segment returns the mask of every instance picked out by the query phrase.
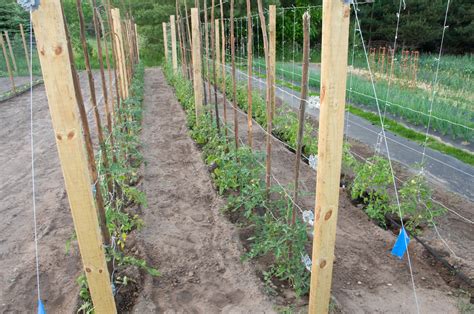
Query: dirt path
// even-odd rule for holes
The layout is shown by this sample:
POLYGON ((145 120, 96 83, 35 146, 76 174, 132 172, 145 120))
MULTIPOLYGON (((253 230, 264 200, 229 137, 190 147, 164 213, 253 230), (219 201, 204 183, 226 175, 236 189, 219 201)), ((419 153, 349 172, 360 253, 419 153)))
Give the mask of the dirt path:
POLYGON ((142 138, 145 144, 144 153, 146 163, 144 177, 144 185, 149 205, 142 215, 147 226, 139 233, 137 240, 143 246, 150 262, 156 266, 163 275, 157 279, 147 278, 143 292, 134 310, 137 313, 186 313, 273 312, 272 305, 262 291, 262 285, 249 264, 240 261, 243 250, 240 244, 237 230, 219 211, 224 205, 223 200, 217 196, 212 187, 208 172, 201 159, 201 154, 189 136, 185 121, 185 115, 175 97, 172 88, 168 86, 160 69, 147 69, 145 76, 145 107, 142 138))

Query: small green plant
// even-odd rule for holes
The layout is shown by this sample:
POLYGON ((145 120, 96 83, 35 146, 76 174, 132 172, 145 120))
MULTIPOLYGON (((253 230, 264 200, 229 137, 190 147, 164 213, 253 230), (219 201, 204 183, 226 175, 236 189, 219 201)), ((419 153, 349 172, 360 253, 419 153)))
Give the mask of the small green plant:
POLYGON ((374 157, 367 159, 367 161, 359 170, 352 184, 351 191, 351 197, 354 199, 360 199, 365 205, 365 211, 370 218, 375 220, 379 224, 385 227, 385 214, 390 211, 390 196, 388 190, 393 183, 388 161, 382 157, 378 156, 374 156, 374 157))

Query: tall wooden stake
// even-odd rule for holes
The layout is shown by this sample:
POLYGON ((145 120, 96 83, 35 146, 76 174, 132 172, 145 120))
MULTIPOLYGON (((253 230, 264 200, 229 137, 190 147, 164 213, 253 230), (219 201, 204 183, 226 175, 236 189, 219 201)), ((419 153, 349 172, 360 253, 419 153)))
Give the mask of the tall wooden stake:
POLYGON ((14 69, 15 72, 18 72, 18 68, 17 67, 15 55, 14 55, 11 43, 9 36, 8 31, 4 31, 5 36, 7 44, 9 49, 10 55, 14 69))
POLYGON ((342 153, 347 65, 350 10, 349 1, 335 0, 323 0, 322 53, 321 82, 321 105, 319 127, 318 160, 314 235, 312 255, 312 265, 309 313, 328 313, 332 277, 338 208, 340 176, 342 153))
POLYGON ((276 111, 275 81, 276 75, 276 5, 270 5, 269 8, 269 69, 271 81, 270 84, 271 113, 270 118, 270 124, 271 124, 276 111))
MULTIPOLYGON (((106 169, 110 169, 109 168, 108 158, 104 138, 100 115, 98 108, 98 105, 96 97, 94 78, 92 73, 86 39, 84 17, 82 7, 81 0, 76 0, 77 9, 79 17, 80 27, 80 34, 84 57, 90 92, 91 97, 92 109, 94 112, 97 128, 98 133, 99 145, 102 151, 102 160, 106 169)), ((113 186, 111 177, 109 172, 106 173, 107 183, 109 193, 113 193, 113 186)), ((96 192, 100 193, 100 190, 96 192)), ((103 64, 102 67, 103 70, 103 64)))
POLYGON ((197 124, 199 120, 199 116, 202 114, 203 94, 202 74, 201 55, 201 38, 199 30, 199 12, 197 8, 192 8, 191 11, 192 37, 192 50, 193 72, 193 78, 194 94, 195 102, 196 120, 197 124))
POLYGON ((124 41, 122 29, 122 25, 120 15, 120 10, 116 8, 111 10, 111 14, 113 26, 114 39, 115 43, 117 58, 117 64, 119 76, 119 81, 121 88, 121 98, 124 99, 128 98, 128 75, 127 73, 124 46, 124 41))
POLYGON ((13 92, 16 93, 16 88, 12 71, 10 64, 9 58, 7 52, 2 34, 0 32, 0 45, 1 45, 4 56, 5 61, 6 63, 7 69, 12 87, 13 92))
POLYGON ((137 58, 137 62, 140 62, 140 42, 139 37, 137 24, 134 24, 135 35, 136 49, 137 58))
POLYGON ((246 0, 247 10, 247 41, 248 39, 247 45, 248 65, 247 63, 248 71, 248 82, 247 86, 248 100, 247 121, 248 125, 248 144, 251 149, 253 145, 252 118, 252 82, 253 76, 252 78, 253 56, 252 57, 253 49, 253 29, 251 11, 251 0, 246 0))
POLYGON ((162 24, 163 32, 164 46, 165 62, 168 63, 169 59, 168 44, 167 31, 167 27, 166 22, 163 22, 162 24))
MULTIPOLYGON (((189 19, 187 7, 186 0, 182 0, 184 1, 185 17, 186 27, 187 39, 190 49, 191 50, 192 50, 192 36, 189 24, 189 19)), ((193 68, 193 54, 191 51, 190 58, 190 64, 189 62, 190 69, 190 79, 193 80, 193 74, 194 72, 192 68, 193 68)))
POLYGON ((28 68, 28 73, 31 73, 32 69, 31 66, 30 57, 29 55, 27 46, 25 37, 23 25, 21 23, 20 26, 20 30, 22 38, 22 42, 25 54, 25 56, 28 68))
MULTIPOLYGON (((208 25, 207 4, 207 0, 203 0, 204 4, 203 6, 204 20, 204 25, 205 31, 204 29, 205 43, 205 61, 206 67, 207 87, 207 93, 209 100, 209 104, 212 102, 210 101, 211 95, 211 86, 210 75, 209 58, 210 60, 209 53, 209 36, 208 25)), ((211 25, 212 27, 212 22, 211 25)))
MULTIPOLYGON (((216 54, 215 59, 215 63, 217 79, 219 80, 221 77, 221 60, 220 33, 220 23, 219 19, 215 19, 214 23, 215 23, 214 33, 215 41, 215 52, 216 54)), ((218 83, 216 80, 215 82, 216 86, 218 83)))
POLYGON ((232 77, 233 97, 232 97, 234 121, 235 146, 237 150, 239 146, 238 121, 237 112, 236 89, 236 85, 235 62, 235 38, 234 31, 235 33, 234 26, 234 0, 231 0, 230 5, 230 37, 231 35, 230 43, 231 51, 232 77))
POLYGON ((76 114, 79 100, 77 96, 80 92, 75 82, 72 51, 68 39, 62 7, 60 0, 42 1, 39 8, 32 13, 32 18, 37 44, 38 53, 42 69, 44 82, 46 90, 55 137, 69 201, 84 268, 95 311, 99 313, 116 313, 116 309, 99 226, 97 212, 91 185, 91 179, 88 167, 84 139, 81 135, 81 126, 78 115, 76 114))
POLYGON ((173 15, 170 16, 171 34, 171 40, 172 48, 171 46, 172 52, 172 63, 174 72, 176 73, 178 68, 177 58, 176 39, 176 27, 175 16, 173 15))
POLYGON ((271 110, 272 106, 271 93, 271 83, 272 81, 270 67, 270 61, 269 54, 268 41, 265 17, 263 11, 262 0, 257 0, 258 8, 262 32, 264 49, 266 69, 266 107, 267 123, 266 146, 266 186, 267 198, 269 195, 271 184, 271 141, 272 127, 271 110))
MULTIPOLYGON (((303 62, 302 74, 301 89, 301 97, 299 111, 299 123, 298 127, 297 148, 295 162, 295 168, 294 195, 293 200, 296 204, 298 198, 299 176, 300 163, 302 150, 302 143, 304 135, 305 111, 306 104, 308 92, 308 77, 309 61, 310 39, 309 33, 310 21, 310 17, 307 11, 303 16, 303 62)), ((292 219, 292 223, 294 226, 296 219, 296 211, 293 204, 292 219)))
POLYGON ((220 6, 221 28, 221 34, 222 40, 221 38, 222 48, 221 58, 222 70, 222 86, 221 86, 223 97, 223 113, 224 127, 223 127, 225 135, 226 141, 227 139, 228 133, 226 125, 227 125, 227 115, 226 84, 226 44, 224 15, 223 0, 220 0, 220 6))
POLYGON ((215 35, 216 30, 212 21, 214 20, 215 12, 215 0, 212 0, 211 5, 212 5, 211 12, 211 42, 212 60, 214 87, 214 103, 216 123, 217 128, 219 135, 220 133, 220 124, 219 119, 220 121, 217 99, 217 68, 216 70, 217 64, 216 60, 217 56, 216 52, 219 48, 218 46, 216 50, 215 35))

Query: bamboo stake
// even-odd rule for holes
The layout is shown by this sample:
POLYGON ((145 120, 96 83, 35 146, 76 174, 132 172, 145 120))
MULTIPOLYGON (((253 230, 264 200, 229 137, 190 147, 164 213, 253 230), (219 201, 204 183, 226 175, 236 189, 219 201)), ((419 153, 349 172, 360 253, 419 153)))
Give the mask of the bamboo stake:
MULTIPOLYGON (((109 51, 108 47, 108 43, 106 37, 104 24, 101 17, 100 13, 97 7, 94 10, 96 11, 96 15, 98 19, 102 33, 103 46, 105 47, 105 55, 109 84, 109 93, 107 93, 111 96, 109 97, 111 110, 110 113, 111 117, 110 118, 112 121, 111 126, 113 126, 113 121, 112 116, 114 112, 114 98, 113 79, 110 61, 109 51)), ((110 129, 109 132, 113 132, 110 129)), ((118 98, 118 94, 117 92, 117 96, 118 98)))
POLYGON ((183 19, 181 16, 181 10, 179 6, 178 5, 178 0, 176 2, 177 7, 176 10, 178 18, 178 23, 177 23, 180 42, 182 52, 181 53, 182 60, 181 60, 183 64, 182 69, 183 73, 183 77, 187 78, 191 81, 191 74, 190 72, 191 70, 189 65, 191 61, 188 62, 188 53, 186 43, 185 29, 183 21, 183 19))
POLYGON ((6 63, 7 69, 12 87, 13 92, 16 93, 16 88, 12 71, 9 60, 5 45, 3 37, 3 36, 0 32, 0 45, 2 46, 2 50, 4 55, 4 58, 6 63))
POLYGON ((20 26, 20 30, 22 38, 22 42, 25 54, 26 62, 27 60, 28 72, 31 73, 32 71, 32 70, 29 53, 28 54, 28 50, 25 37, 23 25, 21 23, 20 26))
POLYGON ((163 22, 162 25, 163 30, 164 44, 165 60, 167 64, 169 60, 168 51, 168 46, 167 29, 166 22, 163 22))
MULTIPOLYGON (((217 96, 217 68, 216 70, 217 65, 216 60, 217 56, 216 52, 219 48, 218 46, 216 50, 215 35, 216 30, 213 23, 212 22, 214 19, 215 13, 214 8, 215 10, 215 0, 212 0, 211 5, 212 5, 211 12, 211 45, 213 68, 214 91, 214 103, 216 120, 216 124, 219 135, 220 133, 220 124, 219 120, 220 120, 218 107, 217 96)), ((210 85, 210 80, 209 82, 209 87, 210 85)), ((209 91, 210 93, 210 88, 209 91)))
POLYGON ((270 63, 267 33, 265 16, 264 16, 262 4, 262 0, 257 0, 258 8, 262 32, 264 49, 266 69, 266 107, 267 123, 266 146, 266 186, 267 198, 269 195, 271 184, 271 138, 272 130, 271 109, 272 105, 271 96, 271 83, 272 81, 270 67, 270 63))
POLYGON ((224 17, 223 0, 220 0, 220 13, 221 21, 222 51, 221 56, 222 60, 221 65, 222 63, 222 86, 221 86, 223 97, 223 113, 224 127, 223 127, 225 135, 226 140, 227 142, 228 133, 226 125, 227 125, 227 107, 226 102, 227 104, 226 95, 226 76, 227 78, 226 71, 226 43, 225 30, 224 17))
POLYGON ((231 53, 232 75, 233 98, 232 101, 233 106, 234 124, 235 147, 237 151, 239 146, 238 121, 237 112, 236 89, 236 85, 235 62, 235 38, 234 31, 235 33, 234 26, 234 0, 231 0, 230 9, 230 32, 231 40, 230 38, 231 53))
MULTIPOLYGON (((96 97, 94 77, 93 76, 90 64, 89 54, 87 48, 85 29, 84 17, 81 2, 81 0, 76 0, 76 4, 79 17, 80 30, 80 34, 84 57, 90 92, 91 98, 92 108, 94 112, 98 134, 99 145, 101 149, 102 160, 106 169, 109 169, 109 165, 107 153, 104 138, 101 120, 96 97)), ((107 184, 109 193, 113 193, 113 186, 112 179, 109 172, 107 170, 106 174, 107 184)), ((99 189, 96 193, 101 193, 99 189)))
POLYGON ((194 94, 196 117, 196 124, 199 124, 199 118, 202 114, 203 94, 203 90, 201 68, 202 67, 201 60, 201 41, 199 29, 199 12, 197 8, 191 8, 192 37, 192 49, 193 71, 193 78, 194 94))
POLYGON ((175 16, 173 15, 170 16, 171 34, 172 54, 172 63, 174 72, 176 73, 178 68, 177 58, 176 43, 176 33, 175 16))
POLYGON ((77 96, 81 94, 76 81, 72 52, 66 29, 66 25, 60 0, 51 0, 42 3, 32 14, 32 20, 35 31, 37 45, 52 122, 55 133, 57 147, 80 250, 94 308, 97 313, 116 313, 116 309, 99 226, 97 212, 91 187, 91 179, 87 163, 87 155, 84 149, 85 145, 84 139, 81 135, 81 125, 76 112, 81 100, 77 96))
MULTIPOLYGON (((184 1, 185 13, 186 28, 187 34, 187 38, 190 49, 192 49, 192 40, 190 27, 189 22, 188 10, 187 7, 186 0, 182 0, 184 1)), ((190 79, 193 80, 193 76, 194 72, 193 67, 194 63, 193 58, 193 53, 191 53, 190 56, 190 64, 189 62, 190 70, 190 79)))
MULTIPOLYGON (((308 12, 305 12, 303 16, 303 32, 304 36, 303 43, 303 66, 302 70, 301 93, 301 97, 299 111, 299 118, 297 144, 297 148, 295 162, 295 168, 294 195, 293 200, 295 204, 298 198, 299 176, 300 163, 302 150, 302 143, 304 135, 305 114, 305 110, 308 92, 308 78, 309 60, 310 38, 309 34, 310 18, 308 12)), ((296 210, 293 204, 292 219, 292 225, 294 225, 296 221, 296 210)))
POLYGON ((252 78, 253 80, 252 74, 253 60, 252 56, 253 50, 253 29, 251 13, 251 0, 246 0, 247 10, 247 33, 248 39, 247 45, 248 63, 247 68, 248 66, 248 82, 247 86, 248 106, 247 114, 248 134, 248 144, 251 149, 253 145, 252 118, 252 78))
POLYGON ((14 55, 11 43, 9 36, 8 31, 4 31, 5 36, 7 44, 9 49, 10 55, 12 61, 13 67, 15 72, 18 72, 18 68, 17 67, 15 55, 14 55))
POLYGON ((322 53, 321 82, 321 101, 318 148, 318 165, 316 191, 316 199, 311 279, 309 313, 328 313, 332 277, 339 196, 340 173, 341 169, 344 122, 346 84, 347 74, 347 62, 350 12, 350 2, 323 0, 322 53))

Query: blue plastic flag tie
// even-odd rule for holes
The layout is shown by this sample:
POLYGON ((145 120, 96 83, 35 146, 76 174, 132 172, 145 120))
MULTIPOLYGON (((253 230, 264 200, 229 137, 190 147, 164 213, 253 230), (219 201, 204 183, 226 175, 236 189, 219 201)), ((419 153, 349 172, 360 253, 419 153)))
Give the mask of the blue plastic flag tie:
POLYGON ((46 312, 43 304, 41 300, 38 300, 38 314, 46 314, 46 312))
POLYGON ((402 259, 407 249, 410 239, 404 227, 401 228, 401 229, 398 237, 391 252, 392 255, 396 256, 401 259, 402 259))

